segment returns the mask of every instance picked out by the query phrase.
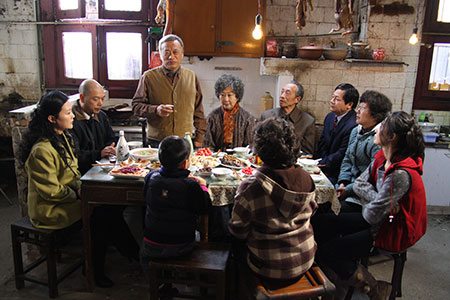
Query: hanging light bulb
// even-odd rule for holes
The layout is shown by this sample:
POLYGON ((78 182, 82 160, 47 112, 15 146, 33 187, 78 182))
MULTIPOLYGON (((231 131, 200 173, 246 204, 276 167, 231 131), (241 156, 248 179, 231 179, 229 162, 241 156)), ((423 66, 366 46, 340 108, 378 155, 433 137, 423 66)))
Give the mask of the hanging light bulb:
POLYGON ((415 45, 418 41, 418 35, 417 37, 418 28, 416 27, 414 27, 413 32, 409 40, 409 42, 411 45, 415 45))
POLYGON ((255 40, 259 40, 261 39, 263 34, 261 25, 262 21, 262 16, 258 13, 256 17, 255 18, 255 27, 252 33, 252 35, 255 40))

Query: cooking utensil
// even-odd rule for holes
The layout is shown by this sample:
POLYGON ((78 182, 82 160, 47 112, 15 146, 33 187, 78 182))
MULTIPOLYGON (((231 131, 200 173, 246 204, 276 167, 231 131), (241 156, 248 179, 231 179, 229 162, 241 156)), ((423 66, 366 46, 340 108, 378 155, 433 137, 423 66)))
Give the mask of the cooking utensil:
POLYGON ((284 42, 282 45, 282 55, 287 57, 288 58, 294 58, 296 55, 296 43, 294 42, 284 42))
POLYGON ((367 43, 360 41, 356 42, 355 42, 350 45, 351 49, 351 56, 354 58, 364 59, 368 57, 368 51, 370 47, 371 46, 367 43))
POLYGON ((334 60, 341 60, 345 59, 348 53, 348 49, 330 48, 324 48, 323 51, 323 55, 325 59, 334 60))
POLYGON ((238 179, 242 181, 243 179, 242 178, 235 169, 232 169, 232 170, 238 179))
POLYGON ((311 45, 300 47, 302 48, 297 48, 297 56, 301 58, 308 59, 318 59, 322 56, 323 50, 323 48, 318 46, 313 45, 315 44, 309 44, 311 45))

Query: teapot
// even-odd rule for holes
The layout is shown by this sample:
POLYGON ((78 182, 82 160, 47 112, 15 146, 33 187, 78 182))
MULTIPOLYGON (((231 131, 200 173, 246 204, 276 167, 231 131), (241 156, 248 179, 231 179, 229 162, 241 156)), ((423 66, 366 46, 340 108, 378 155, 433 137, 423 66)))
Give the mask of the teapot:
POLYGON ((349 45, 351 49, 351 55, 354 59, 355 58, 363 59, 368 57, 368 51, 370 47, 371 46, 367 43, 360 41, 356 42, 354 42, 350 45, 349 45))

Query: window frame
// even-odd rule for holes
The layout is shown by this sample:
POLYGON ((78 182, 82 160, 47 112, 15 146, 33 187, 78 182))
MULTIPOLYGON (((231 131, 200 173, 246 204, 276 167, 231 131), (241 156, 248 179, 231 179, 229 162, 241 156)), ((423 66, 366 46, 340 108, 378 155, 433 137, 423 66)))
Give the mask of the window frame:
MULTIPOLYGON (((65 77, 62 37, 62 32, 73 31, 88 31, 92 33, 93 61, 93 77, 108 89, 110 97, 128 98, 132 98, 138 85, 139 79, 133 80, 111 80, 107 79, 107 72, 106 57, 102 60, 101 54, 106 52, 106 32, 137 32, 142 33, 142 67, 141 74, 149 68, 149 48, 146 40, 149 26, 148 17, 142 20, 133 19, 119 20, 113 25, 103 21, 76 19, 81 24, 74 24, 74 20, 68 19, 61 20, 57 19, 58 0, 42 1, 40 6, 41 14, 40 21, 54 21, 53 25, 41 24, 43 59, 44 89, 59 89, 69 93, 73 92, 77 92, 79 85, 83 79, 77 79, 65 77), (142 25, 135 25, 140 22, 146 23, 142 25), (133 20, 132 24, 126 24, 133 20)), ((156 10, 148 9, 149 5, 154 8, 156 0, 142 0, 142 12, 146 15, 152 13, 156 13, 156 10)), ((84 7, 85 0, 78 0, 84 7)), ((103 0, 99 0, 98 5, 103 2, 103 0)), ((72 15, 77 18, 82 15, 72 15)), ((102 9, 98 9, 100 14, 102 9)))
POLYGON ((54 14, 56 18, 57 19, 78 18, 84 18, 85 16, 85 4, 86 6, 85 0, 78 0, 78 9, 72 10, 62 10, 58 9, 60 0, 53 0, 54 14))
POLYGON ((433 53, 435 43, 450 43, 450 23, 436 22, 439 4, 439 0, 428 0, 426 3, 426 9, 424 19, 422 38, 421 40, 422 44, 420 50, 418 64, 416 81, 413 104, 413 109, 443 110, 448 111, 450 110, 450 91, 433 91, 428 89, 433 53))
POLYGON ((149 2, 152 0, 145 0, 141 1, 141 11, 137 12, 127 11, 109 11, 105 9, 105 0, 98 0, 99 12, 99 19, 117 19, 134 20, 149 21, 149 2))
POLYGON ((115 27, 101 27, 99 37, 99 61, 100 65, 104 65, 104 67, 100 69, 99 77, 100 81, 109 91, 110 95, 114 95, 114 97, 126 97, 130 95, 133 96, 136 90, 139 79, 133 80, 109 80, 107 75, 108 69, 106 55, 106 32, 138 32, 142 34, 142 67, 141 74, 148 69, 149 61, 149 54, 148 45, 145 41, 148 34, 148 30, 147 26, 133 26, 119 27, 113 26, 115 27))

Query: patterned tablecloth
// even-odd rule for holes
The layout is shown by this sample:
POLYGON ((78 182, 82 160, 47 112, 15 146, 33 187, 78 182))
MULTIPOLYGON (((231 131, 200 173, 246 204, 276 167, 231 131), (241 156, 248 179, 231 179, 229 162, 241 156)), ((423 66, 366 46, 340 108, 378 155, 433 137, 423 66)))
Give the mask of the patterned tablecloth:
MULTIPOLYGON (((207 179, 208 187, 212 202, 213 206, 223 206, 233 204, 235 195, 238 187, 241 181, 234 174, 228 176, 222 180, 217 179, 214 175, 207 179)), ((322 172, 321 174, 322 180, 315 182, 316 186, 316 197, 315 199, 318 204, 322 204, 327 202, 331 202, 332 206, 331 207, 334 212, 338 214, 340 210, 340 204, 337 198, 336 190, 326 176, 322 172)))

